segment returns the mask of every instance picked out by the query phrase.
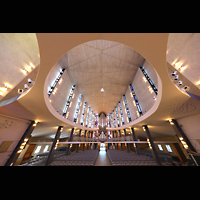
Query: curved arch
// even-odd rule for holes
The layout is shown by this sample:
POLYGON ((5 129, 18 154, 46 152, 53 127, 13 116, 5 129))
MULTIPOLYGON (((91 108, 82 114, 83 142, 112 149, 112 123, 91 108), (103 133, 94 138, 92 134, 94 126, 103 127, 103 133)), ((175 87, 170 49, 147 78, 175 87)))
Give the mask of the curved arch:
MULTIPOLYGON (((49 79, 53 70, 55 73, 55 69, 54 71, 52 67, 52 69, 49 73, 45 81, 44 88, 44 98, 47 106, 49 110, 55 117, 64 122, 70 125, 78 128, 82 128, 90 130, 95 130, 98 128, 92 128, 84 127, 78 124, 74 124, 73 122, 68 119, 62 117, 58 110, 56 111, 50 102, 48 97, 46 94, 47 89, 49 84, 49 79)), ((157 73, 154 68, 154 70, 157 78, 157 85, 159 92, 158 97, 157 95, 156 100, 153 105, 150 109, 146 111, 143 116, 136 119, 132 122, 124 125, 118 128, 119 129, 131 126, 147 118, 156 111, 160 102, 162 94, 162 84, 160 79, 157 73)), ((89 52, 91 57, 93 58, 97 55, 98 55, 98 49, 94 46, 97 44, 92 43, 92 47, 94 49, 96 48, 97 50, 94 50, 97 52, 89 52)), ((60 64, 60 66, 56 68, 62 70, 63 62, 67 63, 65 62, 69 61, 70 60, 66 60, 62 59, 61 61, 59 60, 60 64)), ((112 47, 113 46, 120 44, 116 42, 113 44, 114 43, 107 45, 106 49, 108 49, 112 47)), ((71 65, 77 67, 77 71, 79 69, 77 65, 76 63, 77 61, 71 64, 71 65)), ((90 46, 91 44, 90 42, 94 42, 95 41, 92 41, 88 42, 87 41, 87 46, 90 46)), ((108 50, 107 54, 110 54, 113 58, 113 54, 108 50)), ((73 82, 73 84, 77 84, 77 82, 73 82)), ((113 130, 117 129, 115 128, 111 129, 113 130)), ((106 47, 101 47, 102 49, 106 47)), ((57 65, 59 64, 56 64, 54 67, 57 65)))

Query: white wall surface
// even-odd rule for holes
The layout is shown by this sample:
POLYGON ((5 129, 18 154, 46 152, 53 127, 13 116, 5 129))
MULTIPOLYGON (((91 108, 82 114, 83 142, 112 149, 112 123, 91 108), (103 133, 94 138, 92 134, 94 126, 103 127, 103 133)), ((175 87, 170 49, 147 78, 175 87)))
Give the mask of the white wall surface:
POLYGON ((0 115, 0 145, 5 141, 12 141, 11 145, 9 147, 6 152, 0 152, 0 166, 3 166, 6 162, 10 156, 16 146, 27 128, 29 126, 30 122, 24 120, 16 119, 5 116, 0 115))
POLYGON ((193 115, 188 117, 177 119, 178 124, 179 124, 186 135, 198 153, 200 153, 200 143, 199 145, 200 139, 200 114, 196 115, 193 115))

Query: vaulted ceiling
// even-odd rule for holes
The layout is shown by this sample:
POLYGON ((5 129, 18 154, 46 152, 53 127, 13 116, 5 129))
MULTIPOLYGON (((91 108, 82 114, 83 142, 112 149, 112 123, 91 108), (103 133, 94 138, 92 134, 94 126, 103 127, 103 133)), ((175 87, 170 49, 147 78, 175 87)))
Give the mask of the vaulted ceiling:
POLYGON ((145 60, 140 54, 131 48, 125 45, 115 42, 104 40, 95 40, 80 45, 74 48, 64 55, 60 60, 66 69, 72 81, 77 87, 79 91, 83 96, 85 100, 95 113, 105 112, 106 113, 110 113, 114 108, 120 100, 122 96, 127 90, 128 84, 132 83, 134 77, 137 71, 138 67, 142 66, 145 60), (103 87, 104 92, 100 92, 103 87))

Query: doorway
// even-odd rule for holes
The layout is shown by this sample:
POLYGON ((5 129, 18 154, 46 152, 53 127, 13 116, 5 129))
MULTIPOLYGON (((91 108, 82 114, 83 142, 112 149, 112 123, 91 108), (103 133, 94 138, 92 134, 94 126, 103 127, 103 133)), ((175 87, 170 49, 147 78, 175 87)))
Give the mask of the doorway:
POLYGON ((100 152, 106 151, 106 147, 105 143, 101 143, 100 146, 100 152))

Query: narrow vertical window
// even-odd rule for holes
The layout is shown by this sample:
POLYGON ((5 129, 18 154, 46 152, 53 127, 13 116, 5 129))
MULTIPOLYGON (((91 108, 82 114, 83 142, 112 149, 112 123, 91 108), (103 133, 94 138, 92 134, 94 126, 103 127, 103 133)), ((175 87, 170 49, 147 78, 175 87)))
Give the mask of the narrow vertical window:
POLYGON ((92 120, 93 111, 91 110, 89 123, 89 128, 91 128, 91 124, 92 120))
POLYGON ((129 124, 132 120, 131 119, 131 117, 128 105, 126 98, 126 96, 124 94, 123 97, 124 101, 127 114, 129 120, 129 124))
POLYGON ((81 125, 83 125, 85 113, 85 109, 86 109, 87 102, 85 100, 82 111, 81 119, 80 123, 81 121, 81 125))
POLYGON ((117 120, 118 127, 120 127, 119 119, 117 105, 115 108, 117 120))
POLYGON ((99 119, 98 114, 96 114, 95 119, 95 128, 98 128, 98 121, 99 119))
POLYGON ((76 107, 74 118, 74 123, 78 122, 77 121, 77 119, 80 107, 81 99, 82 99, 82 95, 80 93, 76 107))
POLYGON ((56 87, 56 86, 59 82, 59 85, 62 81, 61 78, 65 70, 65 68, 61 70, 56 79, 51 86, 48 92, 48 96, 50 97, 52 93, 56 87))
POLYGON ((121 105, 120 101, 119 100, 119 105, 121 117, 122 125, 124 125, 124 119, 121 105))
POLYGON ((137 107, 139 116, 142 116, 143 115, 141 106, 140 105, 137 98, 134 90, 132 84, 130 84, 130 88, 133 96, 136 107, 137 107))
POLYGON ((74 93, 75 87, 75 85, 73 85, 71 91, 70 89, 70 93, 68 97, 67 102, 63 110, 63 117, 67 118, 69 116, 66 115, 71 102, 72 97, 74 93))
POLYGON ((116 128, 116 123, 114 109, 113 112, 113 118, 114 124, 114 128, 116 128))
POLYGON ((88 124, 89 113, 90 109, 89 105, 87 109, 86 124, 86 128, 88 124))
POLYGON ((113 120, 112 113, 110 113, 110 117, 111 125, 112 129, 114 127, 113 124, 113 120))
POLYGON ((156 87, 151 79, 147 73, 147 71, 143 68, 145 67, 140 67, 141 70, 146 79, 149 83, 156 95, 158 94, 158 91, 156 87))

